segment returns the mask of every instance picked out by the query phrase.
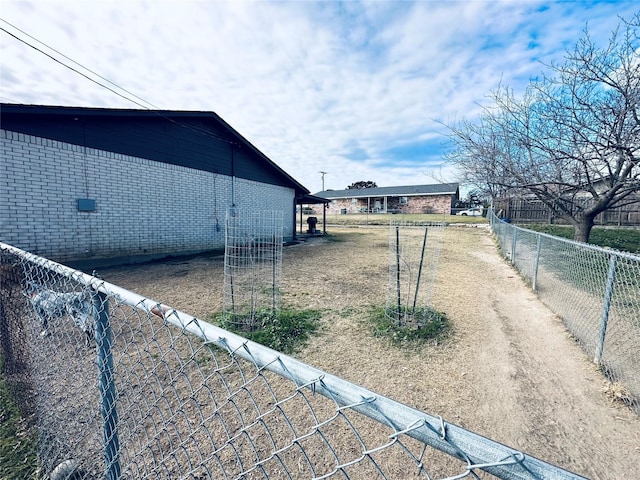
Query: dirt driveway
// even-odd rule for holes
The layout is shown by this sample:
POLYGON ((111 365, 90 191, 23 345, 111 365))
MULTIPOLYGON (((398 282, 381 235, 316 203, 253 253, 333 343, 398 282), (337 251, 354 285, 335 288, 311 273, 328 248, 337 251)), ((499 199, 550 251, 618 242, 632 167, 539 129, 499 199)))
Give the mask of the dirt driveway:
MULTIPOLYGON (((331 238, 320 238, 285 248, 283 264, 283 304, 323 310, 324 332, 296 355, 302 361, 384 395, 552 463, 593 479, 626 479, 640 476, 640 418, 604 393, 605 380, 554 316, 536 297, 517 274, 499 255, 490 231, 484 226, 455 226, 446 228, 432 306, 446 313, 454 324, 455 332, 447 341, 409 352, 400 351, 370 336, 362 319, 370 305, 384 305, 387 288, 388 263, 387 228, 330 228, 331 238)), ((202 256, 143 265, 109 269, 99 272, 108 281, 202 318, 222 307, 223 258, 202 256)))

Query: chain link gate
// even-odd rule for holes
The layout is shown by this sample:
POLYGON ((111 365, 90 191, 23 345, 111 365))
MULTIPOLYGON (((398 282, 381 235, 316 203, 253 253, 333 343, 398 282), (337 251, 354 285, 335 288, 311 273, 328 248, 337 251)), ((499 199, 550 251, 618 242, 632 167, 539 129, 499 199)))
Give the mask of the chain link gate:
POLYGON ((525 479, 538 478, 579 479, 576 475, 346 381, 164 305, 93 277, 0 243, 0 343, 5 364, 4 373, 40 433, 40 479, 51 473, 60 462, 73 461, 78 478, 137 479, 188 479, 409 478, 482 478, 525 479), (36 311, 44 305, 49 313, 45 333, 36 311), (36 282, 47 295, 31 297, 28 284, 36 282), (45 296, 49 302, 58 302, 58 310, 42 303, 45 296), (88 337, 86 325, 95 326, 93 339, 88 337))

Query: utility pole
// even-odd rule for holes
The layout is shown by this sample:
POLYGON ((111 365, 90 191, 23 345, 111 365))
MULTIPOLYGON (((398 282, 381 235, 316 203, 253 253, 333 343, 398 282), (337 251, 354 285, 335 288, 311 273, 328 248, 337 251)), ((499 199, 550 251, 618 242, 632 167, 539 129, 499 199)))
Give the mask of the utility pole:
POLYGON ((322 175, 322 191, 326 190, 325 189, 324 184, 324 177, 326 173, 328 173, 329 172, 322 171, 318 172, 322 175))

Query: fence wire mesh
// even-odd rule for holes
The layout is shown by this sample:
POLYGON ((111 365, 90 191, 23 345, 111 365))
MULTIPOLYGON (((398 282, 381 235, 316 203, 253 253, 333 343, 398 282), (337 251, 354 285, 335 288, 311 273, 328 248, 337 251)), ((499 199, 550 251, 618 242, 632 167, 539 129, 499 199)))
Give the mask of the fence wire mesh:
POLYGON ((609 382, 609 394, 621 400, 640 414, 640 257, 526 230, 500 220, 490 213, 492 227, 502 252, 531 284, 542 301, 562 319, 570 333, 600 368, 609 382))
POLYGON ((391 222, 389 232, 389 281, 385 311, 387 316, 400 325, 419 325, 423 320, 428 320, 427 309, 431 304, 433 289, 435 283, 439 258, 444 230, 444 224, 435 224, 419 226, 408 225, 397 222, 391 222))
MULTIPOLYGON (((2 274, 0 281, 0 334, 5 375, 14 389, 16 400, 25 410, 25 416, 35 418, 39 439, 41 473, 50 472, 72 451, 75 458, 101 458, 102 446, 99 434, 102 423, 100 417, 100 400, 97 382, 95 351, 89 348, 85 331, 93 331, 88 324, 75 326, 73 321, 59 322, 56 317, 67 316, 72 308, 76 319, 86 312, 90 318, 94 315, 91 290, 83 284, 48 269, 41 269, 30 262, 19 262, 3 254, 0 259, 2 274)), ((97 477, 101 472, 95 465, 83 463, 90 478, 97 477)))
POLYGON ((283 240, 283 215, 281 211, 262 211, 244 212, 232 207, 227 213, 226 222, 223 304, 226 321, 236 326, 238 330, 254 331, 261 315, 275 313, 280 309, 281 299, 282 256, 283 240))
POLYGON ((4 366, 3 373, 40 436, 39 470, 33 478, 47 478, 61 462, 72 461, 76 479, 270 479, 327 478, 366 479, 496 477, 507 479, 555 478, 581 478, 562 469, 350 383, 184 313, 96 278, 0 243, 0 343, 4 366), (47 314, 45 326, 37 313, 47 314))

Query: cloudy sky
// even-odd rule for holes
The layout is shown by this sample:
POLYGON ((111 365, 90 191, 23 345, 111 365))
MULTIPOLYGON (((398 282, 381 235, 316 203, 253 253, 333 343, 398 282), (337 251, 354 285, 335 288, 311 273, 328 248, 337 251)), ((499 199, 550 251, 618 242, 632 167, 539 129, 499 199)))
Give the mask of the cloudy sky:
POLYGON ((0 101, 11 103, 98 107, 215 111, 253 144, 314 193, 322 189, 321 172, 325 171, 325 188, 341 189, 358 180, 373 180, 380 186, 423 184, 457 180, 456 171, 442 159, 447 141, 445 125, 465 117, 472 120, 489 92, 502 83, 518 92, 575 44, 587 26, 592 37, 604 45, 621 17, 628 19, 640 8, 635 1, 553 1, 499 0, 345 1, 156 1, 116 0, 111 1, 3 0, 0 9, 0 101), (110 88, 101 86, 63 64, 110 88))

